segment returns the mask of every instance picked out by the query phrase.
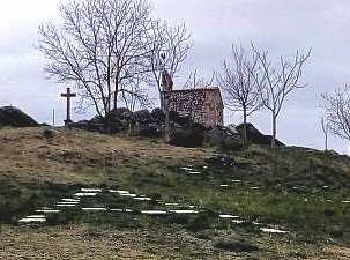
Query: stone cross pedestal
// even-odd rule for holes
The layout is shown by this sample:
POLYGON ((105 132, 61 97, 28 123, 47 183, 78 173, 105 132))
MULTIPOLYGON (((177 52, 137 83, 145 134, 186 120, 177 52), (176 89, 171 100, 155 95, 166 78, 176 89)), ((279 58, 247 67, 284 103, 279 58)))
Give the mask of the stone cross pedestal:
POLYGON ((72 97, 76 97, 76 94, 70 92, 70 88, 68 86, 66 93, 62 93, 61 96, 62 97, 66 97, 67 101, 67 113, 65 123, 66 126, 70 124, 73 121, 70 118, 70 98, 72 97))

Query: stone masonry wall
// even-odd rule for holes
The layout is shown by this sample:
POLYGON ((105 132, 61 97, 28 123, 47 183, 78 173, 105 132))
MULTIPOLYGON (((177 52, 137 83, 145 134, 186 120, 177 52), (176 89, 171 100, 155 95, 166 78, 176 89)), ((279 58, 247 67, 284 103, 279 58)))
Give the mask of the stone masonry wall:
POLYGON ((192 117, 194 121, 202 124, 208 127, 218 125, 223 125, 223 104, 221 94, 219 89, 215 88, 210 88, 206 89, 201 89, 179 90, 165 91, 165 97, 169 103, 170 111, 174 111, 178 112, 182 116, 192 117))

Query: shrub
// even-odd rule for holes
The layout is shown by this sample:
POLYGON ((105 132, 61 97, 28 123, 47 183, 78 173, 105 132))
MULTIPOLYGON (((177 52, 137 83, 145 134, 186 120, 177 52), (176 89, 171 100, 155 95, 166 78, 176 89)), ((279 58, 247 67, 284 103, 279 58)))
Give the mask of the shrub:
POLYGON ((215 244, 215 247, 222 249, 226 251, 237 252, 248 252, 248 253, 257 251, 261 250, 257 246, 253 245, 249 242, 245 240, 241 240, 237 242, 219 242, 215 244))

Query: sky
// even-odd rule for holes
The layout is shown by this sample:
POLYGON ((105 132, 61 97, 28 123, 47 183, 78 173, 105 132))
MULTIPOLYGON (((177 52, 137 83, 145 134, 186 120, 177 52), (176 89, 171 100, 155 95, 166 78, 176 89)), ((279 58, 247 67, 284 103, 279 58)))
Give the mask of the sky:
MULTIPOLYGON (((305 69, 302 82, 307 84, 306 88, 297 90, 289 96, 277 123, 277 137, 288 145, 303 146, 324 149, 324 138, 320 129, 319 121, 321 100, 319 97, 321 92, 330 92, 350 81, 350 35, 348 31, 350 24, 350 0, 217 0, 213 1, 193 0, 154 0, 154 14, 171 23, 185 22, 192 35, 193 48, 184 67, 188 72, 198 67, 202 75, 210 75, 215 71, 219 71, 224 60, 229 54, 232 43, 236 43, 249 47, 251 40, 258 48, 268 49, 271 56, 277 59, 282 54, 290 58, 297 49, 305 51, 312 47, 312 57, 305 69)), ((59 0, 0 0, 0 105, 16 105, 41 122, 51 122, 52 110, 55 109, 57 124, 62 123, 65 116, 65 101, 58 96, 66 86, 47 80, 43 71, 45 61, 39 52, 34 47, 38 39, 37 30, 39 23, 57 20, 58 14, 57 8, 59 0)), ((271 120, 268 111, 261 111, 250 118, 251 122, 264 133, 270 133, 271 120)), ((331 136, 329 146, 340 153, 349 153, 349 143, 331 136)), ((225 122, 237 124, 242 121, 241 116, 225 111, 225 122)), ((88 115, 73 113, 73 119, 83 118, 88 115)), ((175 87, 182 88, 180 79, 175 82, 175 87)))

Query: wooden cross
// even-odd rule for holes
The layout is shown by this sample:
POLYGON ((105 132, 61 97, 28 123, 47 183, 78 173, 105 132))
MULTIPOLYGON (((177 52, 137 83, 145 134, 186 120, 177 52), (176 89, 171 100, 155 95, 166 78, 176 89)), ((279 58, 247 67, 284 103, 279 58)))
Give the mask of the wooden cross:
POLYGON ((72 97, 76 97, 76 94, 70 92, 70 88, 68 86, 66 93, 62 93, 61 96, 62 97, 66 97, 67 99, 67 113, 65 123, 66 126, 73 121, 70 118, 70 98, 72 97))

